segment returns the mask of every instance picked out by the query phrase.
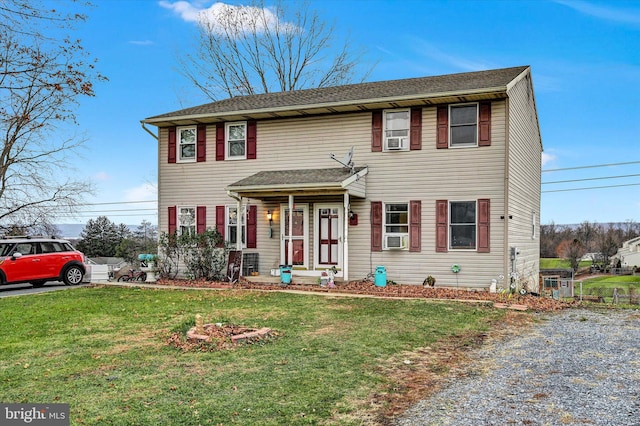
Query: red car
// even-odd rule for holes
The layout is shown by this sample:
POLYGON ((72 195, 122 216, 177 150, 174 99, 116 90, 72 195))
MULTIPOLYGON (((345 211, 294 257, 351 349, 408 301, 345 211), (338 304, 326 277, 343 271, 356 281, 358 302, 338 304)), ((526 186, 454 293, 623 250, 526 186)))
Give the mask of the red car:
POLYGON ((47 281, 62 281, 67 285, 77 285, 82 282, 86 271, 84 254, 74 249, 68 241, 59 239, 34 237, 21 237, 19 238, 0 239, 0 284, 30 283, 35 287, 43 286, 47 281))

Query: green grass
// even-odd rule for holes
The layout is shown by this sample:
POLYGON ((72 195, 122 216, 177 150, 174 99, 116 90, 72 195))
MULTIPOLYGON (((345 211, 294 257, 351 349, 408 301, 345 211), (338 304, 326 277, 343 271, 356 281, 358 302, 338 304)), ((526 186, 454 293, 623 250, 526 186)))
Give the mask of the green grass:
MULTIPOLYGON (((540 269, 571 269, 570 263, 568 260, 557 258, 540 258, 540 269)), ((588 267, 592 264, 592 261, 589 260, 585 261, 580 261, 579 268, 588 267)))
POLYGON ((4 402, 41 403, 54 402, 70 404, 71 424, 140 425, 176 424, 185 425, 212 424, 272 425, 325 424, 359 424, 358 418, 373 393, 394 390, 393 379, 384 373, 407 352, 487 329, 491 322, 502 318, 504 311, 462 304, 429 302, 424 300, 389 300, 327 297, 278 293, 181 290, 148 290, 112 287, 96 287, 0 299, 0 399, 4 402), (209 352, 184 352, 166 344, 165 340, 172 330, 185 329, 198 312, 207 322, 228 322, 250 326, 266 326, 281 332, 280 336, 267 343, 240 346, 231 351, 209 352))
MULTIPOLYGON (((640 293, 640 276, 630 276, 626 275, 622 276, 610 275, 604 276, 596 277, 582 281, 582 290, 584 295, 594 295, 603 297, 606 302, 612 302, 613 300, 614 289, 617 289, 619 295, 623 295, 636 294, 640 293)), ((579 296, 580 285, 576 283, 575 294, 579 296)))

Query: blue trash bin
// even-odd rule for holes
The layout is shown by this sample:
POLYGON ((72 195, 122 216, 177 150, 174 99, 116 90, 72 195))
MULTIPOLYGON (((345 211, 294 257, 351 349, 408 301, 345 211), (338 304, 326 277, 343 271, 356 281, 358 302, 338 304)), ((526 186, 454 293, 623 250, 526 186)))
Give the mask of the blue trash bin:
POLYGON ((280 265, 280 282, 284 284, 289 284, 291 283, 292 273, 292 266, 290 265, 280 265))
POLYGON ((387 281, 387 277, 386 270, 384 266, 377 266, 376 269, 375 273, 374 282, 375 286, 384 287, 386 286, 387 281))

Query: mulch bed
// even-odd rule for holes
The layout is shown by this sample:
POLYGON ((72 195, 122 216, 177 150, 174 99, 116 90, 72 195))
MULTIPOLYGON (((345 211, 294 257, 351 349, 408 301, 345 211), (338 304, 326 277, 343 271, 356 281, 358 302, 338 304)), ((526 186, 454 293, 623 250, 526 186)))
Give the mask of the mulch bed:
POLYGON ((395 298, 417 298, 484 302, 497 304, 496 307, 516 309, 526 308, 533 311, 553 311, 575 306, 576 302, 564 302, 547 297, 513 294, 512 295, 492 293, 484 291, 473 291, 451 288, 434 288, 417 285, 410 285, 396 284, 379 287, 368 281, 353 281, 337 284, 335 288, 328 288, 317 285, 290 284, 285 285, 266 283, 256 283, 243 280, 233 285, 216 281, 196 280, 159 280, 156 284, 196 288, 236 289, 271 291, 307 291, 319 293, 330 293, 353 294, 395 298))

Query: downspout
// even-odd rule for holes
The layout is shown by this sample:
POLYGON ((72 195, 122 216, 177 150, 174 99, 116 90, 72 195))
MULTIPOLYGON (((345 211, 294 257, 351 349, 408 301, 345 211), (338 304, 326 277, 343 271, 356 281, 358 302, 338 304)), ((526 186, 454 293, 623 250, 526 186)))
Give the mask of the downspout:
POLYGON ((237 201, 237 208, 236 213, 237 211, 236 228, 236 250, 242 250, 242 209, 241 211, 242 203, 242 197, 238 196, 237 194, 233 193, 229 190, 227 190, 227 195, 237 201))
POLYGON ((143 129, 157 141, 159 141, 159 140, 158 136, 151 131, 146 127, 144 122, 142 121, 141 120, 141 125, 143 129))
MULTIPOLYGON (((509 102, 508 96, 505 100, 505 167, 504 190, 504 224, 503 222, 504 230, 504 245, 503 266, 505 273, 505 280, 509 279, 510 275, 509 264, 510 253, 509 240, 509 201, 510 179, 510 138, 509 129, 510 131, 509 122, 510 115, 509 102)), ((506 284, 509 284, 508 280, 506 284)))

